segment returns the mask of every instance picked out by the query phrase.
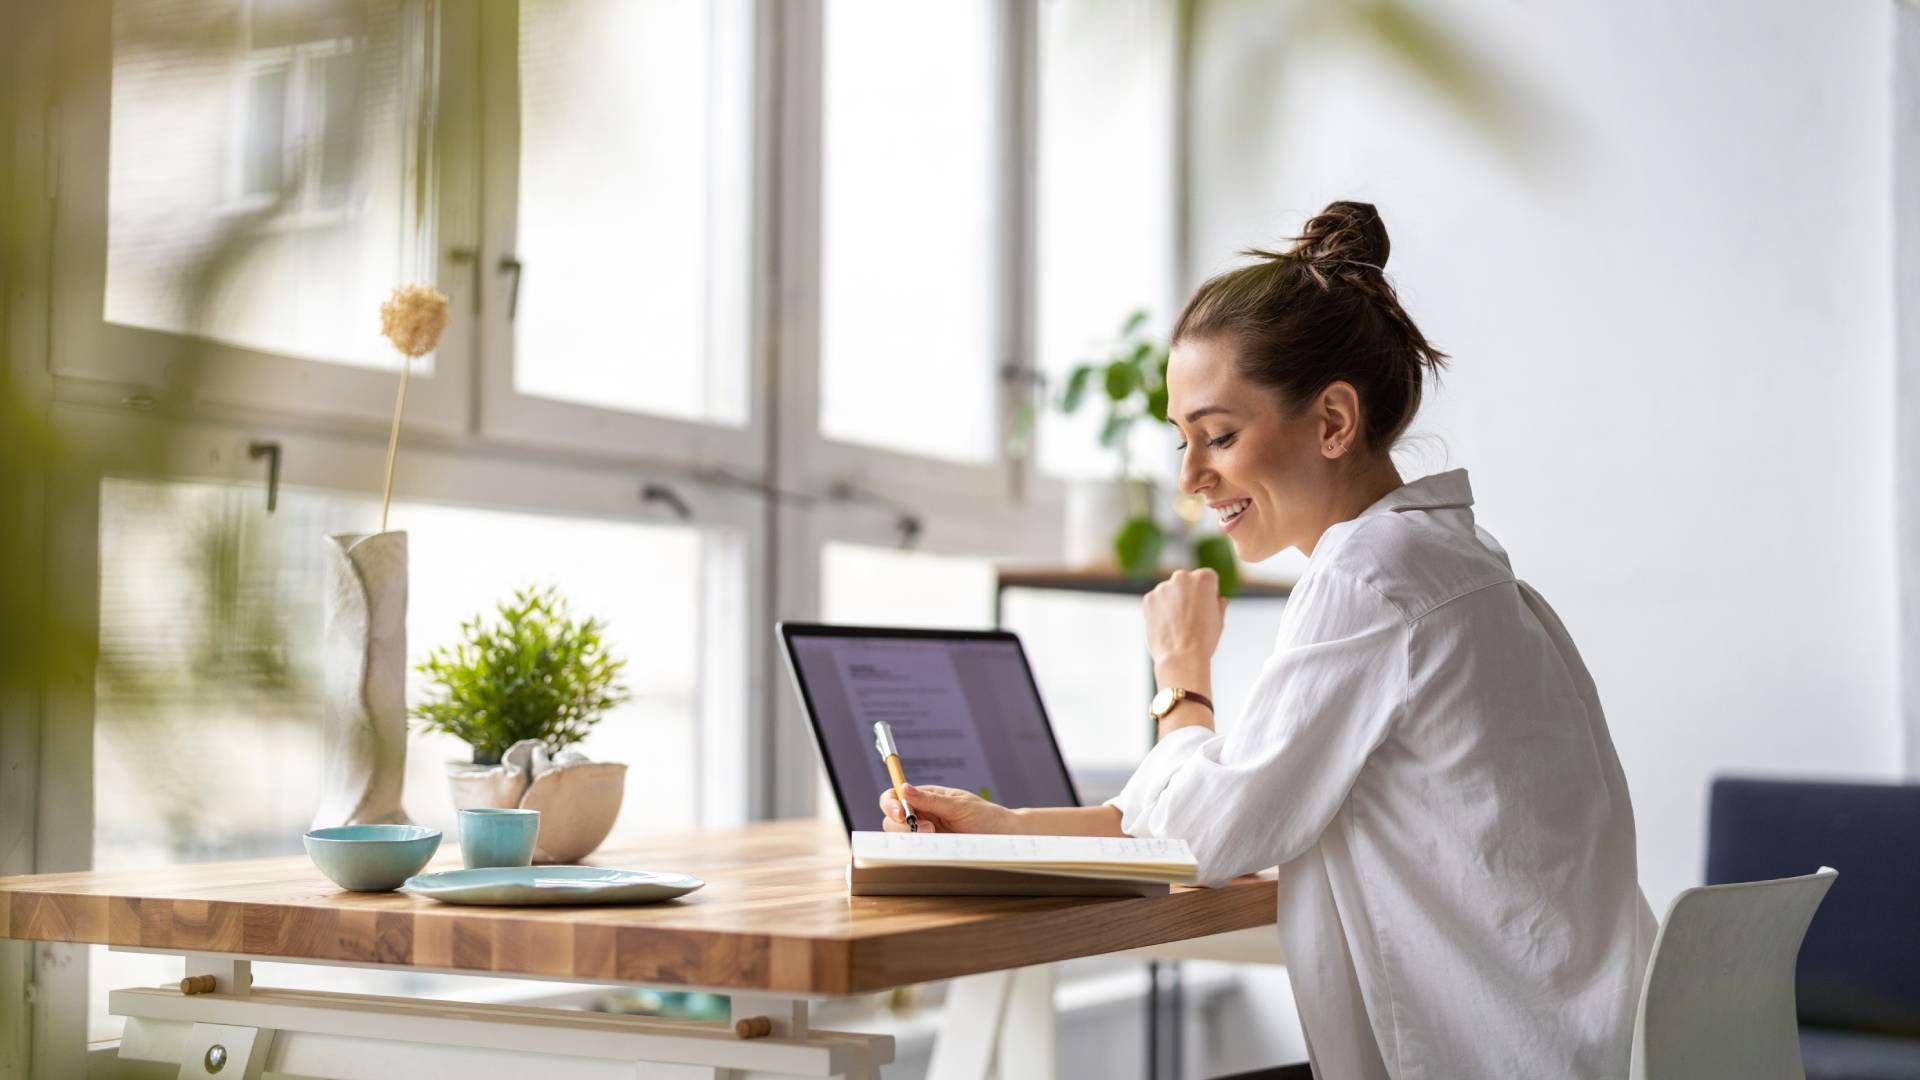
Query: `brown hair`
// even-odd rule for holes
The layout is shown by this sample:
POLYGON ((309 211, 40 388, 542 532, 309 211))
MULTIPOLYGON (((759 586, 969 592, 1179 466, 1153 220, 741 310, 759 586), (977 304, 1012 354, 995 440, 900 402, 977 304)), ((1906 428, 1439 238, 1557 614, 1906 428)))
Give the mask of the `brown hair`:
POLYGON ((1174 327, 1172 339, 1226 337, 1238 345, 1238 366, 1243 377, 1277 391, 1287 405, 1301 407, 1334 381, 1350 382, 1360 398, 1364 438, 1371 449, 1388 450, 1418 410, 1425 371, 1439 372, 1447 357, 1428 342, 1406 313, 1383 271, 1391 248, 1385 227, 1373 204, 1338 200, 1310 219, 1285 253, 1251 249, 1242 253, 1260 261, 1217 275, 1200 286, 1186 304, 1174 327))

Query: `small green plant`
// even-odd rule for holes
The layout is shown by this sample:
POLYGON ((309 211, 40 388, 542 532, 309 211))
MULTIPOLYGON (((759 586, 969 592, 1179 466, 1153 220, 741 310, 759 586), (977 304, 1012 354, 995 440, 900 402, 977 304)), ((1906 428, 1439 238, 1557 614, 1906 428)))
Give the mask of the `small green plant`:
MULTIPOLYGON (((1076 413, 1087 401, 1090 389, 1096 385, 1102 390, 1107 412, 1099 435, 1100 446, 1118 451, 1120 480, 1128 483, 1133 501, 1131 515, 1113 538, 1116 561, 1131 577, 1150 578, 1159 566, 1160 556, 1171 536, 1153 512, 1151 480, 1135 476, 1129 437, 1136 423, 1143 420, 1167 423, 1168 396, 1166 375, 1170 356, 1169 344, 1146 333, 1147 311, 1135 310, 1124 320, 1112 352, 1106 358, 1078 365, 1070 371, 1057 405, 1064 413, 1076 413)), ((1192 541, 1193 564, 1213 568, 1219 576, 1222 595, 1232 595, 1239 587, 1238 566, 1231 543, 1224 535, 1210 535, 1192 541)))
POLYGON ((463 623, 461 641, 434 649, 416 669, 431 680, 434 698, 413 707, 412 714, 426 730, 448 733, 472 746, 475 764, 494 764, 516 741, 538 738, 556 753, 583 738, 607 711, 631 698, 620 678, 627 661, 608 654, 603 639, 604 623, 594 617, 574 622, 564 599, 552 587, 520 589, 498 605, 498 621, 486 622, 481 614, 463 623))

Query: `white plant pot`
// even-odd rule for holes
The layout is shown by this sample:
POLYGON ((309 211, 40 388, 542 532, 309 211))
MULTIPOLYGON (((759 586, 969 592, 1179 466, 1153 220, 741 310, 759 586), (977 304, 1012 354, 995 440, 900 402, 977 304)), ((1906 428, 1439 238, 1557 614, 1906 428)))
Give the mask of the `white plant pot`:
POLYGON ((494 808, 515 808, 527 785, 524 773, 501 766, 485 766, 450 761, 446 768, 455 809, 494 808))
POLYGON ((623 803, 626 764, 589 761, 568 752, 549 762, 543 746, 533 740, 524 740, 510 748, 499 765, 485 766, 450 761, 447 772, 455 809, 520 807, 542 812, 533 861, 541 863, 575 863, 592 853, 609 835, 623 803))
POLYGON ((584 762, 559 766, 535 778, 520 801, 520 807, 542 812, 534 857, 535 862, 568 864, 580 861, 597 849, 609 834, 622 806, 627 765, 621 763, 584 762))
POLYGON ((329 535, 323 634, 323 754, 321 798, 312 824, 316 828, 353 824, 410 823, 402 805, 406 747, 405 703, 407 576, 407 536, 403 530, 368 534, 329 535))

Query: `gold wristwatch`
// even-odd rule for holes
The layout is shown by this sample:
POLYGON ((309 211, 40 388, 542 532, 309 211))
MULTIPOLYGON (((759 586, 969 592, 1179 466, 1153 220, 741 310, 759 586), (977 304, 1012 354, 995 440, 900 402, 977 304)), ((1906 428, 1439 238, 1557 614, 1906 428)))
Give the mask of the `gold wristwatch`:
POLYGON ((1213 704, 1208 697, 1181 687, 1167 687, 1159 690, 1153 698, 1149 707, 1150 716, 1156 721, 1162 720, 1181 703, 1189 700, 1213 710, 1213 704))

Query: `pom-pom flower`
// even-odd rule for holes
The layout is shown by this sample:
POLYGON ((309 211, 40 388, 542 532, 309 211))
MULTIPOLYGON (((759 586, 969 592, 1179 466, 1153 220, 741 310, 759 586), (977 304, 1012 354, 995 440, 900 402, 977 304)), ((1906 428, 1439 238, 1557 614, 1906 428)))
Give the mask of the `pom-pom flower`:
POLYGON ((449 304, 446 296, 430 286, 410 285, 397 289, 381 306, 381 326, 383 335, 402 353, 409 357, 420 357, 432 351, 449 323, 449 304))
POLYGON ((386 531, 391 495, 393 474, 411 359, 433 351, 450 318, 448 297, 429 286, 409 285, 397 289, 381 307, 382 334, 408 359, 403 361, 390 437, 383 488, 381 530, 386 531))

